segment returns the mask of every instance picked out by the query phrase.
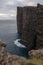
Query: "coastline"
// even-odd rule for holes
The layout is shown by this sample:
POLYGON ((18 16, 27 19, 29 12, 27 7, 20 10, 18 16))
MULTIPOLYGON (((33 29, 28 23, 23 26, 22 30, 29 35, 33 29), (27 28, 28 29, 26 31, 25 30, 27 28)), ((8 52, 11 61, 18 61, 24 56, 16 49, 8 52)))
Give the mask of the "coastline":
MULTIPOLYGON (((3 65, 40 65, 38 64, 43 65, 43 49, 39 51, 39 50, 36 50, 30 51, 30 57, 31 58, 26 59, 26 58, 14 55, 10 54, 10 53, 5 51, 6 43, 1 41, 0 42, 0 64, 3 65), (32 55, 34 55, 34 52, 36 54, 36 52, 39 52, 37 51, 41 52, 42 50, 42 55, 39 56, 41 57, 37 56, 39 57, 34 56, 31 56, 32 55)), ((15 51, 16 51, 16 50, 15 49, 15 51)), ((38 55, 38 53, 37 54, 38 55)))

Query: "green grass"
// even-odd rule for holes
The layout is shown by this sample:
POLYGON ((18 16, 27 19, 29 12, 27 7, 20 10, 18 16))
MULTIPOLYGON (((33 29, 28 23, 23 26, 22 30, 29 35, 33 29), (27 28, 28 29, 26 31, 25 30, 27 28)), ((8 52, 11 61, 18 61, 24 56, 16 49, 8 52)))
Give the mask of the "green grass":
POLYGON ((43 59, 33 58, 29 59, 28 59, 24 61, 19 61, 20 65, 28 65, 30 64, 33 65, 31 64, 36 65, 43 65, 43 59))

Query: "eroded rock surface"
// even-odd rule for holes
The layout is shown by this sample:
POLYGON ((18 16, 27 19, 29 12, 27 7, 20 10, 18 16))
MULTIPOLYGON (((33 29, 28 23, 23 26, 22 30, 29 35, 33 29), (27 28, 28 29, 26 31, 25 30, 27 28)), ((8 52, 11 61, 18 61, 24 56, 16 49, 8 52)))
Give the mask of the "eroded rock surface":
POLYGON ((33 57, 39 58, 43 57, 43 49, 39 49, 37 50, 32 50, 29 52, 29 56, 32 58, 33 57))

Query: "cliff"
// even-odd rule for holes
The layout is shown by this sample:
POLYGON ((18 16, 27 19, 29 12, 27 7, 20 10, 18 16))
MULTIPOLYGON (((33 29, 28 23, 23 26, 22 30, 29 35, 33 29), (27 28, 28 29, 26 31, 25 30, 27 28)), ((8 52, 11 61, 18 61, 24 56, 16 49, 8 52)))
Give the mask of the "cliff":
POLYGON ((17 8, 17 15, 18 13, 17 20, 17 24, 19 21, 18 27, 17 25, 18 31, 20 30, 22 34, 21 37, 21 43, 25 45, 29 50, 34 49, 36 49, 43 48, 43 5, 38 4, 36 7, 32 6, 19 7, 19 9, 22 9, 20 10, 18 10, 17 8), (20 11, 23 13, 21 14, 19 14, 20 11), (22 22, 22 26, 21 24, 22 22), (18 21, 18 19, 19 19, 19 20, 18 21), (22 27, 22 28, 21 29, 21 27, 22 27))
POLYGON ((29 50, 31 50, 31 49, 34 45, 34 41, 35 33, 36 21, 36 7, 31 7, 33 6, 29 7, 24 7, 23 10, 23 23, 22 28, 23 26, 22 33, 22 43, 27 47, 28 47, 29 50))
POLYGON ((38 4, 37 9, 37 27, 36 31, 37 35, 36 44, 36 49, 43 48, 43 5, 38 4))
POLYGON ((18 33, 22 33, 22 26, 23 14, 23 8, 21 7, 17 7, 17 27, 18 33))

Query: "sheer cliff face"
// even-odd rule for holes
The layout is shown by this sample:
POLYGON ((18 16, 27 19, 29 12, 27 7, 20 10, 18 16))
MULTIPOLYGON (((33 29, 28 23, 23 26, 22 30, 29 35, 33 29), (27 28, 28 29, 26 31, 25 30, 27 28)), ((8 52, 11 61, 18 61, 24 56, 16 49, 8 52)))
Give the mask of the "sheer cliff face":
POLYGON ((22 22, 23 18, 23 8, 21 7, 17 7, 17 27, 18 33, 22 33, 22 24, 23 20, 22 22))
POLYGON ((41 48, 43 48, 43 5, 38 4, 37 9, 37 31, 36 29, 37 34, 36 45, 36 49, 41 48))
POLYGON ((17 24, 19 21, 18 28, 18 32, 20 30, 22 34, 22 39, 21 40, 22 44, 26 45, 29 50, 31 50, 33 48, 37 49, 38 48, 42 48, 43 46, 43 5, 38 4, 38 6, 36 7, 30 7, 32 6, 26 7, 18 7, 20 8, 18 9, 16 10, 18 11, 17 14, 18 14, 17 19, 17 24), (22 12, 22 14, 20 14, 20 11, 22 12), (19 9, 22 9, 20 10, 19 9), (18 21, 18 19, 19 19, 19 20, 18 21), (21 24, 22 24, 22 25, 21 26, 21 24))
POLYGON ((34 45, 34 40, 35 32, 36 20, 36 7, 24 7, 23 10, 23 25, 22 36, 22 40, 23 44, 24 44, 28 47, 29 51, 34 45))

